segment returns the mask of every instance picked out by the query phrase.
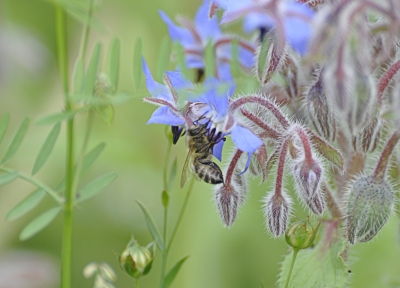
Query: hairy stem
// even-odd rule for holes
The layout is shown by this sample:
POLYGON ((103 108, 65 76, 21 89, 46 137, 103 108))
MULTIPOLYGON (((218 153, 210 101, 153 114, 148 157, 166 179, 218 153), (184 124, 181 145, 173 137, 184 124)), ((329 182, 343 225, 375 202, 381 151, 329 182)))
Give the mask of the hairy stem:
POLYGON ((231 103, 230 102, 229 109, 232 113, 233 112, 242 106, 248 104, 258 104, 267 108, 277 119, 283 127, 283 128, 287 128, 291 125, 289 121, 286 117, 273 102, 268 99, 262 97, 256 96, 246 96, 248 97, 243 97, 236 100, 231 103))
POLYGON ((389 139, 382 152, 374 172, 373 177, 378 181, 383 181, 390 157, 397 143, 400 138, 400 130, 396 130, 398 131, 394 132, 390 139, 389 139))
POLYGON ((399 71, 400 67, 400 60, 399 60, 392 65, 381 78, 379 81, 378 86, 378 102, 381 107, 382 104, 382 100, 384 92, 386 88, 396 73, 399 71))
POLYGON ((282 195, 282 186, 283 182, 284 168, 287 151, 288 146, 289 138, 286 138, 282 144, 280 153, 278 166, 277 171, 277 175, 275 185, 275 194, 278 195, 282 195))
POLYGON ((290 267, 288 276, 286 281, 285 288, 289 288, 288 287, 293 269, 296 258, 299 251, 300 250, 294 249, 292 258, 291 265, 290 267))

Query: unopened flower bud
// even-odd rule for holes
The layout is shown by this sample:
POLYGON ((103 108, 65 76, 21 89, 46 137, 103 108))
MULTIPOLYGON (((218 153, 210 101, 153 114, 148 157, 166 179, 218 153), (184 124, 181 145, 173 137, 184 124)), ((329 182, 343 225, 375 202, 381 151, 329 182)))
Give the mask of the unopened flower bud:
POLYGON ((137 279, 141 277, 146 275, 150 271, 155 255, 155 242, 150 243, 147 247, 140 246, 136 240, 132 237, 125 250, 124 250, 119 258, 121 267, 126 273, 132 277, 137 279))
POLYGON ((305 249, 309 247, 313 244, 316 234, 320 224, 314 229, 311 225, 307 218, 306 220, 296 221, 298 222, 293 223, 285 235, 285 239, 288 245, 292 246, 296 250, 305 249))
POLYGON ((324 211, 325 205, 325 200, 322 194, 322 190, 318 192, 320 193, 316 193, 313 198, 309 199, 306 203, 312 212, 317 215, 322 215, 324 211))
POLYGON ((216 204, 221 218, 225 225, 228 227, 232 225, 236 218, 238 208, 242 201, 241 195, 239 191, 235 189, 234 185, 231 185, 231 183, 224 183, 226 184, 221 186, 217 188, 215 195, 216 204))
POLYGON ((332 106, 328 100, 324 86, 323 79, 323 71, 320 71, 317 80, 310 88, 305 98, 305 107, 308 113, 306 113, 310 121, 314 127, 318 134, 324 137, 329 140, 333 141, 336 136, 336 122, 332 106))
POLYGON ((268 226, 269 231, 271 232, 273 236, 278 237, 284 234, 287 228, 288 222, 290 216, 291 206, 291 199, 283 192, 282 194, 272 193, 266 197, 265 202, 265 210, 266 222, 268 226))
MULTIPOLYGON (((302 200, 307 204, 314 213, 320 209, 313 208, 314 202, 324 198, 318 198, 317 195, 321 193, 320 184, 320 180, 322 175, 322 171, 323 167, 318 160, 313 159, 307 160, 303 158, 298 161, 294 166, 294 174, 297 187, 296 191, 299 195, 302 200)), ((318 206, 322 206, 317 203, 316 204, 318 206)), ((317 214, 323 214, 322 213, 315 213, 317 214)))
POLYGON ((372 176, 364 176, 357 179, 352 185, 348 193, 347 204, 347 211, 346 228, 348 241, 352 244, 359 242, 365 242, 369 241, 377 234, 387 221, 394 208, 394 193, 389 183, 385 180, 381 181, 377 180, 372 176))

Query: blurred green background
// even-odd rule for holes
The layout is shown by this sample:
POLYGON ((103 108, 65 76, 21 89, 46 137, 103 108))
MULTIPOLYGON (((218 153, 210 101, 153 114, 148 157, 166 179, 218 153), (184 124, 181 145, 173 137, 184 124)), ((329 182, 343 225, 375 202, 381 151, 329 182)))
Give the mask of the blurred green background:
MULTIPOLYGON (((162 125, 145 125, 155 107, 142 102, 141 98, 148 95, 142 80, 141 91, 135 91, 132 78, 133 54, 136 38, 142 38, 144 56, 155 76, 161 42, 167 35, 166 27, 157 14, 160 8, 172 17, 179 14, 192 17, 201 1, 118 0, 108 1, 104 0, 98 6, 93 14, 105 27, 104 31, 90 30, 88 52, 96 41, 101 41, 106 49, 114 36, 121 39, 121 60, 119 88, 134 95, 132 100, 115 108, 115 118, 112 125, 107 125, 97 116, 88 149, 92 148, 102 141, 106 142, 106 149, 90 171, 81 181, 81 186, 110 171, 118 172, 118 178, 100 194, 75 209, 73 244, 73 287, 92 287, 94 279, 86 280, 81 271, 91 261, 108 262, 118 274, 117 287, 134 287, 134 281, 122 272, 113 251, 121 253, 133 233, 142 246, 152 241, 141 212, 135 200, 139 200, 147 206, 161 228, 163 210, 161 200, 163 165, 167 144, 162 125)), ((279 273, 279 267, 288 249, 283 239, 271 239, 265 229, 261 201, 270 187, 269 183, 260 184, 258 179, 250 182, 248 198, 232 228, 228 229, 223 226, 215 207, 212 186, 197 182, 171 254, 168 268, 185 256, 190 255, 171 287, 261 287, 261 282, 267 287, 274 287, 279 273)), ((3 152, 26 114, 35 120, 44 115, 58 112, 63 109, 63 99, 56 65, 54 8, 50 2, 37 0, 1 0, 0 5, 0 115, 11 112, 10 126, 0 147, 3 152)), ((38 207, 20 219, 10 222, 4 220, 8 211, 35 188, 29 184, 19 180, 0 188, 0 279, 8 276, 1 273, 1 263, 12 264, 8 259, 12 251, 33 251, 49 258, 57 275, 60 260, 62 216, 39 234, 23 243, 18 238, 18 234, 27 223, 54 204, 49 197, 38 207)), ((400 253, 398 236, 399 218, 393 216, 376 241, 351 247, 350 259, 351 281, 350 287, 394 287, 394 283, 400 283, 400 253)), ((52 126, 38 126, 31 122, 27 135, 16 156, 7 166, 30 173, 37 154, 52 126)), ((65 132, 63 128, 50 160, 36 177, 55 187, 64 174, 65 132)), ((83 25, 68 17, 69 67, 71 72, 78 52, 83 25)), ((174 224, 186 191, 175 184, 170 194, 171 212, 170 219, 174 224)), ((159 252, 150 275, 141 279, 141 287, 158 287, 161 256, 159 252)), ((172 148, 172 159, 178 156, 178 172, 187 154, 183 140, 172 148)), ((77 144, 81 145, 85 120, 83 116, 77 116, 76 125, 77 144)), ((299 218, 307 215, 298 206, 296 214, 299 218)), ((36 272, 34 261, 28 268, 36 272)), ((57 281, 49 287, 58 287, 57 281)))

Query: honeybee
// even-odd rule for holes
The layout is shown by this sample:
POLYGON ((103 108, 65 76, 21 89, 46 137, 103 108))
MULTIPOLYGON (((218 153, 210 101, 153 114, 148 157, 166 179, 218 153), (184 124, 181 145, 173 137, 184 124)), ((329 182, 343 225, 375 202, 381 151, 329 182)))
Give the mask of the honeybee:
POLYGON ((187 130, 187 140, 189 151, 183 168, 180 185, 182 189, 190 174, 191 168, 194 168, 194 171, 198 177, 206 183, 215 184, 219 184, 224 182, 222 171, 218 165, 212 161, 212 151, 213 147, 216 143, 214 139, 214 131, 207 136, 207 124, 198 124, 197 126, 193 126, 187 130))

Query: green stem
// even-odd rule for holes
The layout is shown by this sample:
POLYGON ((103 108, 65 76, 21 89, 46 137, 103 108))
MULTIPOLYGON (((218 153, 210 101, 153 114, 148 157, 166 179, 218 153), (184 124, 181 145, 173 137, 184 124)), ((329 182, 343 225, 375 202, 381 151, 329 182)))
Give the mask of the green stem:
POLYGON ((193 176, 187 193, 182 207, 176 224, 173 230, 170 240, 166 249, 167 253, 168 253, 171 247, 177 231, 180 225, 188 203, 191 193, 193 189, 194 183, 194 178, 193 176))
POLYGON ((89 3, 88 11, 87 16, 86 25, 84 25, 82 35, 80 48, 79 53, 79 58, 83 60, 85 56, 87 48, 88 36, 89 38, 90 25, 89 25, 93 12, 93 0, 90 0, 89 3))
POLYGON ((52 197, 60 204, 63 204, 63 201, 61 197, 52 189, 48 186, 42 182, 36 179, 31 177, 30 175, 17 171, 16 170, 4 167, 0 167, 0 171, 3 171, 9 173, 15 173, 19 176, 18 177, 42 189, 46 192, 52 197))
MULTIPOLYGON (((66 163, 66 188, 65 195, 64 218, 63 228, 62 247, 61 276, 61 288, 71 288, 71 263, 72 241, 73 200, 73 177, 74 179, 73 170, 73 149, 74 145, 73 132, 73 117, 67 121, 67 132, 66 163)), ((69 84, 68 69, 67 46, 66 23, 66 17, 61 5, 57 4, 55 5, 56 19, 57 54, 60 76, 64 93, 65 111, 69 113, 72 109, 72 106, 69 100, 69 84)))
POLYGON ((163 176, 164 184, 164 190, 167 191, 168 189, 168 166, 170 155, 171 148, 172 146, 171 141, 167 141, 169 142, 167 150, 166 159, 165 157, 164 172, 163 176))
POLYGON ((138 288, 140 287, 139 283, 139 279, 136 279, 135 283, 136 285, 135 284, 136 288, 138 288))
POLYGON ((294 249, 292 259, 291 265, 289 271, 289 272, 286 283, 285 288, 288 288, 289 283, 291 276, 293 268, 297 255, 300 250, 294 249))
MULTIPOLYGON (((168 207, 164 206, 164 219, 163 236, 164 250, 162 256, 162 262, 160 280, 160 288, 162 288, 164 284, 164 279, 166 264, 167 263, 168 251, 165 249, 167 241, 167 235, 168 211, 168 207)), ((168 145, 167 152, 164 165, 164 173, 163 177, 164 183, 164 191, 167 191, 168 187, 168 167, 171 148, 171 141, 167 141, 170 143, 168 145)))

